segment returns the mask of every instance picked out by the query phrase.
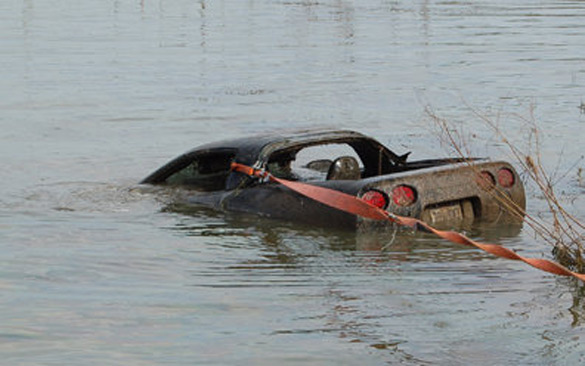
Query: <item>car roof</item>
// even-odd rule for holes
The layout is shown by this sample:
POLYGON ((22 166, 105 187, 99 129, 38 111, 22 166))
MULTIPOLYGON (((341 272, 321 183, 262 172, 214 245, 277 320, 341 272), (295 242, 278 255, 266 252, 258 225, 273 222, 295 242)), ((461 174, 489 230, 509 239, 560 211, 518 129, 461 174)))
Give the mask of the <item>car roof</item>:
POLYGON ((219 141, 200 146, 188 152, 187 155, 206 153, 210 153, 216 151, 234 151, 236 160, 241 163, 248 164, 254 164, 257 162, 265 162, 274 151, 281 150, 293 150, 308 146, 326 143, 340 143, 361 140, 366 140, 370 143, 382 146, 379 142, 358 132, 349 130, 329 129, 305 129, 301 130, 282 130, 273 132, 250 136, 219 141))
POLYGON ((286 159, 295 155, 300 150, 306 147, 323 144, 340 143, 345 143, 351 146, 360 157, 363 162, 366 176, 374 175, 384 166, 400 162, 402 158, 398 156, 376 140, 355 131, 335 129, 306 129, 302 130, 278 131, 245 137, 223 140, 202 145, 187 152, 175 158, 144 179, 141 183, 158 183, 165 179, 169 174, 187 165, 196 157, 208 155, 229 156, 234 160, 240 163, 261 168, 265 168, 270 159, 286 159))

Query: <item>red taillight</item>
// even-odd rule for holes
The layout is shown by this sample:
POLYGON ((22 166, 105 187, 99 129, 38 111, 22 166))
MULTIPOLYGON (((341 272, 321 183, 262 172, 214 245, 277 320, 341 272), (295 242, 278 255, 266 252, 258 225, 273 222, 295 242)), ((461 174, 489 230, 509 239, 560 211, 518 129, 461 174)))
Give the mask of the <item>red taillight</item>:
POLYGON ((416 201, 416 191, 412 188, 405 185, 401 185, 394 188, 392 192, 392 197, 395 204, 399 206, 408 206, 412 204, 416 201))
POLYGON ((502 187, 507 188, 508 188, 513 186, 515 182, 515 178, 514 174, 510 169, 506 168, 502 168, 498 171, 497 176, 498 182, 502 187))
POLYGON ((490 172, 486 171, 482 171, 477 178, 477 182, 480 187, 485 190, 489 190, 493 188, 494 188, 496 182, 494 177, 490 172))
POLYGON ((386 209, 388 202, 387 198, 385 194, 379 191, 374 190, 370 190, 366 192, 361 196, 361 199, 367 202, 372 205, 382 209, 386 209))

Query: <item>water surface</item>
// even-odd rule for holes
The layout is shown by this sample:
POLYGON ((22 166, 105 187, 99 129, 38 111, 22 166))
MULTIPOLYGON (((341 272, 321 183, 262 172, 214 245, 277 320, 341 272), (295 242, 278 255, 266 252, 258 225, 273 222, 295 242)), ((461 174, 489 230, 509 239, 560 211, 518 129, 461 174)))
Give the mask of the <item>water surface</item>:
MULTIPOLYGON (((374 136, 400 153, 412 150, 414 159, 449 154, 424 111, 427 106, 469 133, 469 145, 473 153, 508 158, 497 139, 478 122, 474 111, 493 117, 513 141, 527 142, 526 120, 534 118, 541 130, 543 162, 560 178, 554 182, 571 211, 584 218, 582 170, 583 105, 585 77, 585 5, 579 1, 359 1, 111 1, 99 2, 8 0, 0 4, 0 65, 4 73, 0 94, 0 153, 4 157, 0 190, 0 300, 0 353, 9 365, 194 365, 352 365, 409 364, 413 365, 580 364, 585 359, 582 292, 573 282, 409 231, 363 237, 348 233, 205 211, 186 211, 171 205, 169 192, 139 188, 134 184, 169 159, 201 143, 275 129, 320 126, 351 128, 374 136)), ((468 233, 475 238, 500 243, 530 256, 550 258, 550 248, 534 238, 527 227, 478 226, 468 233)), ((528 212, 548 218, 544 200, 529 186, 528 212)))

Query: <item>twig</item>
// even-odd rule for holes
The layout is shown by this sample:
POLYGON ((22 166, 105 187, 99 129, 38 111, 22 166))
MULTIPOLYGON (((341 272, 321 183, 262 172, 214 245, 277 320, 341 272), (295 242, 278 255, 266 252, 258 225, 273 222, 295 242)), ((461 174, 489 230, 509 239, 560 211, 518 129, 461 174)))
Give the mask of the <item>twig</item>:
MULTIPOLYGON (((470 108, 477 119, 492 130, 497 139, 505 145, 518 165, 530 182, 534 183, 544 198, 553 222, 544 222, 541 218, 526 213, 505 195, 496 190, 493 194, 509 212, 519 217, 523 217, 526 224, 532 229, 536 236, 553 246, 553 253, 562 263, 580 272, 585 272, 584 233, 585 225, 563 207, 554 190, 555 185, 568 174, 568 172, 559 176, 558 168, 560 160, 557 164, 557 168, 552 175, 545 171, 541 153, 541 145, 540 134, 534 119, 533 107, 531 107, 528 118, 518 115, 512 115, 529 127, 527 146, 528 152, 524 152, 516 145, 508 139, 496 122, 500 116, 495 120, 473 108, 470 108)), ((428 105, 425 112, 439 128, 446 143, 450 146, 459 157, 465 159, 469 156, 469 147, 463 140, 461 130, 451 128, 447 120, 438 116, 428 105)), ((473 167, 473 160, 467 159, 468 163, 473 167)), ((581 169, 578 174, 580 178, 581 169)))

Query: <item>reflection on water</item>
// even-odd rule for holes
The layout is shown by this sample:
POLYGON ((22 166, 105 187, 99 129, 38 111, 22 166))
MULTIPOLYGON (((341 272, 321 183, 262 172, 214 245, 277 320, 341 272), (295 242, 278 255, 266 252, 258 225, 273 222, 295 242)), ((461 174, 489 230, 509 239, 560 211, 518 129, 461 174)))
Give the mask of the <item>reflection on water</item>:
MULTIPOLYGON (((355 129, 376 137, 398 153, 413 151, 413 160, 445 154, 424 117, 424 105, 473 132, 469 142, 473 155, 505 157, 493 136, 474 124, 468 105, 495 117, 511 141, 522 143, 524 126, 508 116, 534 114, 542 126, 542 163, 566 174, 555 184, 579 213, 583 186, 580 180, 585 66, 585 4, 580 1, 385 1, 296 1, 154 0, 97 2, 10 0, 0 2, 0 64, 4 73, 0 91, 0 147, 4 175, 0 182, 0 287, 2 294, 0 349, 5 363, 19 365, 60 364, 157 365, 161 364, 316 365, 444 364, 449 365, 534 364, 583 364, 583 289, 571 280, 555 278, 525 266, 407 230, 357 234, 208 211, 191 212, 171 204, 174 193, 134 186, 141 178, 171 158, 201 143, 280 128, 331 126, 355 129)), ((474 239, 499 243, 533 257, 550 257, 550 250, 520 227, 494 226, 461 227, 474 239)), ((546 217, 547 208, 541 197, 528 196, 528 212, 546 217)))
MULTIPOLYGON (((278 264, 289 266, 309 258, 322 256, 323 251, 338 252, 342 255, 353 255, 357 252, 358 256, 375 257, 377 262, 442 263, 460 260, 469 261, 481 261, 495 258, 476 249, 447 242, 432 235, 394 226, 386 226, 382 231, 360 232, 337 229, 323 228, 259 217, 251 214, 224 213, 205 208, 174 203, 166 206, 163 211, 179 213, 184 216, 182 220, 169 229, 187 236, 241 237, 246 238, 253 237, 260 238, 264 249, 268 251, 258 263, 260 268, 265 265, 278 264)), ((492 223, 487 224, 479 222, 465 233, 471 238, 485 242, 506 242, 513 245, 521 231, 522 224, 497 225, 492 223)), ((228 243, 220 245, 233 245, 228 243)))
MULTIPOLYGON (((19 309, 13 307, 4 338, 17 349, 35 348, 35 360, 51 355, 52 337, 63 337, 65 344, 98 352, 102 349, 90 344, 114 339, 132 353, 128 358, 109 354, 108 359, 125 363, 154 356, 141 350, 156 344, 157 352, 167 354, 177 347, 194 347, 190 360, 203 361, 214 357, 229 361, 241 351, 249 364, 259 360, 246 349, 259 344, 294 344, 306 350, 306 361, 319 359, 323 339, 336 340, 338 345, 327 349, 328 358, 348 347, 355 350, 349 357, 355 363, 365 349, 372 364, 388 360, 410 364, 469 363, 478 358, 485 364, 502 364, 511 358, 522 362, 527 356, 515 353, 518 346, 542 357, 571 362, 578 353, 582 318, 581 290, 556 292, 554 284, 571 289, 573 284, 529 270, 522 265, 495 258, 473 249, 449 244, 424 234, 405 230, 359 234, 260 219, 252 215, 231 214, 171 204, 172 195, 164 196, 164 190, 145 190, 97 184, 40 186, 34 203, 27 203, 28 213, 63 201, 72 210, 55 210, 50 219, 63 227, 36 226, 36 240, 20 241, 30 249, 27 255, 17 255, 5 269, 4 286, 12 292, 24 284, 16 279, 22 268, 28 268, 27 286, 36 290, 31 293, 23 288, 10 304, 23 301, 45 309, 32 311, 32 318, 22 317, 19 309), (501 346, 496 334, 512 335, 517 341, 497 355, 490 351, 494 345, 501 346), (231 345, 224 349, 207 347, 209 337, 231 345), (158 344, 155 337, 176 334, 174 343, 158 344), (60 293, 63 300, 44 297, 53 292, 60 293), (40 331, 31 324, 42 324, 50 330, 40 331), (88 327, 94 330, 90 336, 82 331, 88 327), (141 231, 142 242, 132 240, 141 231), (559 323, 572 323, 572 328, 562 327, 559 323), (558 307, 559 300, 567 305, 564 309, 558 307), (492 313, 502 314, 498 317, 485 316, 492 313), (143 205, 143 217, 137 215, 143 205), (164 210, 156 212, 162 202, 164 210)), ((517 227, 477 225, 467 230, 470 237, 499 242, 525 251, 526 241, 517 227)), ((261 347, 263 357, 275 362, 295 355, 290 351, 273 352, 261 347)), ((74 360, 83 360, 88 354, 79 354, 74 360)), ((20 217, 31 220, 25 212, 20 217)))
MULTIPOLYGON (((258 251, 258 257, 214 265, 205 271, 192 270, 193 276, 210 280, 196 283, 197 287, 231 289, 269 288, 288 289, 287 297, 298 302, 298 298, 310 303, 319 298, 321 310, 315 315, 310 310, 271 332, 271 336, 293 338, 314 335, 331 335, 351 344, 363 344, 391 355, 392 360, 416 364, 434 364, 437 359, 436 353, 420 350, 428 342, 440 342, 441 360, 465 360, 470 363, 478 356, 487 364, 504 362, 510 355, 494 354, 482 342, 493 343, 492 332, 508 328, 517 321, 527 321, 532 316, 515 310, 503 319, 476 319, 478 314, 492 307, 499 307, 502 298, 510 298, 514 309, 520 302, 534 303, 534 296, 524 294, 523 288, 533 281, 523 268, 469 248, 456 246, 425 235, 404 230, 365 234, 307 227, 244 215, 224 214, 204 210, 192 211, 182 206, 182 223, 169 230, 177 230, 186 235, 225 235, 257 238, 252 244, 244 247, 258 251), (479 339, 469 342, 469 319, 474 319, 475 338, 479 329, 479 339), (443 335, 431 341, 425 331, 429 326, 443 335)), ((477 225, 470 230, 469 236, 486 240, 494 239, 512 246, 520 244, 518 227, 477 225)), ((535 340, 519 329, 517 335, 525 340, 522 346, 528 346, 535 340)), ((232 244, 228 242, 224 248, 234 250, 232 244)), ((551 346, 545 337, 545 347, 551 346)))

